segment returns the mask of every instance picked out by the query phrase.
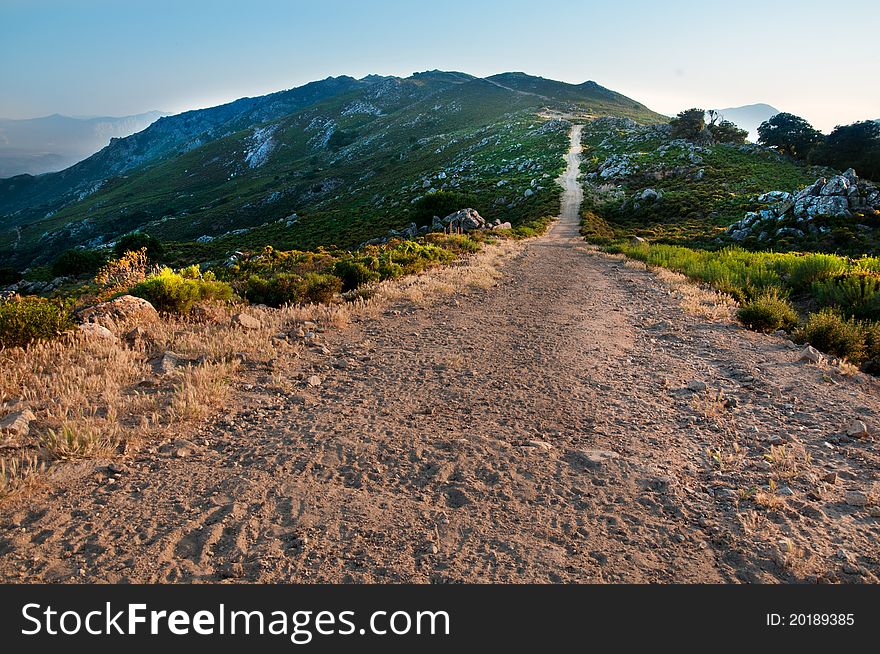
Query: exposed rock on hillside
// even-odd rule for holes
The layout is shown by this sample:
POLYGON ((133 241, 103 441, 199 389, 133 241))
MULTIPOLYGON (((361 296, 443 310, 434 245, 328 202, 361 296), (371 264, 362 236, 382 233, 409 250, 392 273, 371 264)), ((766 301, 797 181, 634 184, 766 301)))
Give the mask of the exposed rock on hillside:
POLYGON ((158 313, 151 303, 141 298, 129 295, 123 295, 115 299, 82 309, 76 315, 77 319, 85 323, 96 323, 111 327, 115 321, 122 321, 135 320, 139 323, 145 323, 152 322, 158 319, 158 313))
POLYGON ((768 208, 746 214, 744 218, 728 228, 727 235, 734 240, 741 241, 750 236, 755 236, 761 240, 776 236, 791 236, 802 237, 807 232, 815 234, 830 231, 828 225, 815 225, 814 220, 818 218, 852 218, 880 214, 880 190, 870 182, 859 178, 852 168, 840 175, 818 179, 812 184, 797 192, 773 191, 759 196, 756 201, 771 204, 768 208))

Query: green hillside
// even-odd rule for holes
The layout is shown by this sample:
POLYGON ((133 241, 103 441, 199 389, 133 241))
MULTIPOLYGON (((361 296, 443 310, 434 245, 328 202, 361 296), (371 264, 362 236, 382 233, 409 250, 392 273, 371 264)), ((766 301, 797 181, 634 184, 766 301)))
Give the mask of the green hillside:
POLYGON ((207 261, 221 258, 233 249, 250 247, 311 248, 321 245, 351 247, 411 223, 418 198, 437 190, 460 192, 486 217, 521 223, 555 211, 559 192, 553 180, 562 170, 567 143, 567 123, 541 116, 544 109, 602 111, 611 115, 636 115, 648 123, 659 118, 636 102, 590 83, 577 86, 515 74, 479 79, 463 73, 433 71, 406 78, 370 77, 289 114, 248 127, 104 181, 100 189, 61 208, 28 218, 6 216, 0 229, 0 257, 18 267, 47 263, 72 246, 103 247, 132 230, 143 230, 169 243, 179 260, 207 261))
POLYGON ((626 120, 603 119, 591 123, 583 130, 584 170, 586 175, 587 201, 584 205, 585 233, 593 239, 609 239, 639 236, 653 241, 697 247, 720 247, 730 243, 724 239, 725 229, 748 212, 764 208, 757 196, 775 189, 798 189, 814 182, 816 178, 827 171, 801 165, 772 151, 755 145, 701 144, 672 139, 667 125, 641 126, 626 120), (648 191, 655 191, 662 197, 658 200, 641 198, 648 191))

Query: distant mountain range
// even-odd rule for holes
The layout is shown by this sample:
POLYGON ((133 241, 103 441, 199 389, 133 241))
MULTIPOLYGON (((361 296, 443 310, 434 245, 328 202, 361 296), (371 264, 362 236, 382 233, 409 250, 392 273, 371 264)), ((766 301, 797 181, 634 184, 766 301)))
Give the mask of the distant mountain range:
POLYGON ((715 110, 727 120, 734 123, 739 127, 749 132, 749 140, 756 142, 758 138, 758 127, 767 120, 781 111, 769 105, 759 103, 745 106, 721 109, 715 110))
POLYGON ((36 174, 62 170, 95 153, 109 144, 111 139, 125 137, 140 131, 149 126, 164 114, 158 110, 145 113, 121 117, 101 117, 79 118, 56 114, 44 117, 29 119, 12 119, 0 118, 0 178, 23 174, 36 174))
POLYGON ((550 169, 561 162, 567 136, 536 131, 545 112, 624 117, 648 124, 667 120, 640 103, 592 82, 570 84, 514 72, 480 78, 462 72, 428 71, 405 78, 372 75, 364 78, 333 77, 265 96, 242 99, 220 106, 164 117, 134 135, 117 139, 95 154, 63 171, 36 176, 22 175, 0 180, 0 258, 21 265, 49 260, 64 249, 78 244, 99 247, 134 229, 146 229, 167 241, 209 243, 219 251, 218 235, 249 231, 255 243, 307 247, 333 243, 347 248, 407 224, 413 201, 434 187, 482 192, 494 202, 506 195, 506 206, 517 206, 537 193, 538 158, 547 158, 550 169), (549 136, 559 141, 559 153, 547 147, 549 136), (261 225, 283 225, 270 233, 261 225), (513 179, 522 186, 513 197, 513 179))

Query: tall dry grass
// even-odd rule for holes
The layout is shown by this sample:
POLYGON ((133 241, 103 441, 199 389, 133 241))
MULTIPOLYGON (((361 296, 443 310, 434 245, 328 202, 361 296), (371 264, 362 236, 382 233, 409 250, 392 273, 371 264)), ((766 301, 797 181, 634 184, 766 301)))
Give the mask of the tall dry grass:
POLYGON ((78 458, 110 458, 152 439, 159 439, 186 422, 203 420, 224 405, 241 359, 268 362, 282 356, 296 356, 303 343, 273 337, 311 321, 325 328, 343 328, 355 317, 379 316, 389 304, 404 302, 427 304, 456 291, 494 286, 500 277, 499 265, 524 247, 521 242, 507 240, 485 245, 481 251, 452 263, 396 280, 377 283, 350 301, 326 305, 288 306, 277 309, 255 306, 244 309, 262 323, 258 330, 246 330, 231 323, 231 316, 243 307, 214 305, 186 317, 167 317, 141 326, 134 321, 102 322, 119 338, 118 342, 87 338, 75 333, 55 341, 38 343, 29 347, 0 350, 0 403, 26 405, 36 416, 29 435, 0 452, 0 495, 29 484, 42 470, 55 461, 78 458), (149 360, 168 350, 190 360, 200 360, 199 365, 180 367, 167 377, 154 374, 149 360), (149 337, 129 347, 122 338, 132 327, 143 326, 149 337))

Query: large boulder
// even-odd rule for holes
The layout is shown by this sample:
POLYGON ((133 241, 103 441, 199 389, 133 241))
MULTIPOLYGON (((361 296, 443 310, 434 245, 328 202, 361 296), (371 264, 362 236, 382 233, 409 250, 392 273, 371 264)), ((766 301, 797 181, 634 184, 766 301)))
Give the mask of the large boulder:
POLYGON ((820 192, 820 196, 828 196, 847 195, 850 187, 850 181, 842 175, 839 175, 831 178, 822 188, 820 192))
POLYGON ((815 205, 815 215, 835 217, 849 217, 852 215, 849 209, 849 203, 847 197, 837 196, 827 196, 819 198, 815 205))
POLYGON ((78 330, 80 335, 88 340, 103 341, 114 343, 118 341, 117 337, 108 329, 102 325, 96 322, 88 322, 79 325, 78 330))
POLYGON ((459 230, 467 232, 480 230, 486 228, 486 221, 474 208, 466 208, 458 211, 445 217, 441 221, 445 227, 455 230, 459 230))
POLYGON ((134 322, 141 324, 152 322, 158 319, 158 313, 151 303, 144 299, 129 295, 124 295, 114 299, 79 310, 76 315, 79 321, 85 323, 96 323, 111 327, 117 322, 134 322))
POLYGON ((4 434, 8 437, 22 437, 28 435, 30 428, 30 423, 35 420, 35 416, 28 408, 24 408, 17 411, 12 412, 0 419, 0 434, 4 434))

